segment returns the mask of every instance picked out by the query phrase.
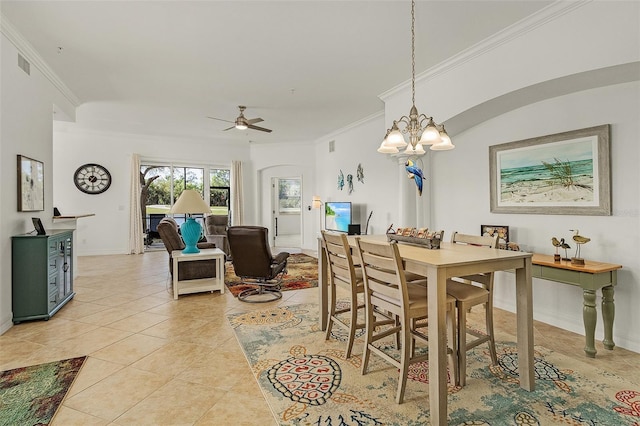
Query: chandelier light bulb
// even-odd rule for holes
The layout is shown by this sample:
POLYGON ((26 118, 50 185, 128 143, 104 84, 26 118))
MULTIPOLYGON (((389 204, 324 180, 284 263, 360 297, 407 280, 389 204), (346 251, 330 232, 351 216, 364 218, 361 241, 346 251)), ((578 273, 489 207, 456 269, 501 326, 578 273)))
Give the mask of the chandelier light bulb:
POLYGON ((420 139, 420 143, 429 145, 441 143, 441 138, 440 133, 432 119, 429 119, 427 126, 424 130, 420 139))
POLYGON ((377 150, 377 152, 385 154, 395 154, 399 152, 397 147, 389 146, 383 141, 380 146, 377 150))
POLYGON ((437 144, 432 145, 430 148, 432 150, 450 150, 455 148, 455 146, 453 145, 451 140, 447 133, 443 130, 440 134, 441 142, 437 144))

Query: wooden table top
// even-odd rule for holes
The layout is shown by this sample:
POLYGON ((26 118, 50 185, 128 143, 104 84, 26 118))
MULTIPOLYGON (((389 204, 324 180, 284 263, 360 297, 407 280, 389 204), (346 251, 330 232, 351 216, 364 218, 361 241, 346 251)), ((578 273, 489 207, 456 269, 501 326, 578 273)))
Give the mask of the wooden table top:
POLYGON ((584 265, 573 265, 570 260, 561 260, 558 262, 554 261, 554 255, 549 255, 534 253, 532 257, 532 264, 551 267, 561 269, 590 273, 594 274, 607 272, 623 268, 622 265, 586 260, 584 265))

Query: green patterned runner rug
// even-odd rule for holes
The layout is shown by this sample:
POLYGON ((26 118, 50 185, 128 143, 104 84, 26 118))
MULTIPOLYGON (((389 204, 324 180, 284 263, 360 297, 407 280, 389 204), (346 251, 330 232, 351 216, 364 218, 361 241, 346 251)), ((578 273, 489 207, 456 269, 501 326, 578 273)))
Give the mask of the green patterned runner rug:
MULTIPOLYGON (((368 375, 363 376, 360 371, 362 340, 356 340, 353 357, 345 360, 345 333, 336 326, 333 338, 325 342, 324 333, 318 330, 318 305, 312 304, 278 307, 227 316, 239 343, 279 425, 429 425, 428 392, 428 363, 414 364, 411 368, 403 405, 394 403, 399 371, 372 354, 368 375)), ((488 349, 482 345, 467 353, 467 385, 463 388, 449 385, 448 413, 450 425, 530 425, 640 426, 640 387, 636 373, 625 379, 595 368, 585 361, 567 357, 540 346, 535 346, 535 392, 520 389, 517 376, 517 351, 514 339, 497 343, 499 363, 491 368, 488 349)))
POLYGON ((86 357, 75 358, 4 371, 0 373, 0 425, 15 426, 48 425, 62 402, 84 362, 86 357))

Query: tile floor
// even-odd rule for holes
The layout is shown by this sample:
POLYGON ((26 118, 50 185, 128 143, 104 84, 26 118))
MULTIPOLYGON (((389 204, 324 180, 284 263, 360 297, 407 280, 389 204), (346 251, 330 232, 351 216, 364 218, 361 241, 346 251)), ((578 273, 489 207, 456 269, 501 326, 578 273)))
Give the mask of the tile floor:
MULTIPOLYGON (((140 255, 89 256, 78 258, 79 274, 74 283, 77 296, 48 321, 35 321, 16 325, 0 337, 0 370, 86 355, 88 359, 53 421, 53 425, 256 425, 276 424, 227 321, 226 314, 264 308, 266 304, 248 304, 237 301, 227 290, 223 296, 217 292, 181 296, 176 302, 171 296, 167 252, 151 252, 140 255)), ((542 323, 535 323, 535 343, 583 360, 583 337, 542 323)), ((640 355, 619 348, 607 352, 599 342, 597 358, 590 362, 621 376, 640 369, 640 355)), ((287 305, 317 301, 317 289, 284 292, 282 300, 271 303, 287 305)), ((515 323, 513 314, 496 310, 496 332, 515 333, 515 323)), ((482 313, 473 311, 471 321, 481 320, 482 313)))

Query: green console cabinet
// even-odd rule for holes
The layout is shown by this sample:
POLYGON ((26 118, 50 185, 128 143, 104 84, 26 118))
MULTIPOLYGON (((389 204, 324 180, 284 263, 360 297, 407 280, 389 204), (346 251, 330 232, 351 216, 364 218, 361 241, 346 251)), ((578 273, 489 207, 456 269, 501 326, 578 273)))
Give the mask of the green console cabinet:
POLYGON ((29 234, 12 236, 12 300, 13 322, 17 324, 23 321, 42 319, 49 320, 63 305, 74 297, 73 286, 73 230, 52 230, 46 235, 35 235, 29 234))

